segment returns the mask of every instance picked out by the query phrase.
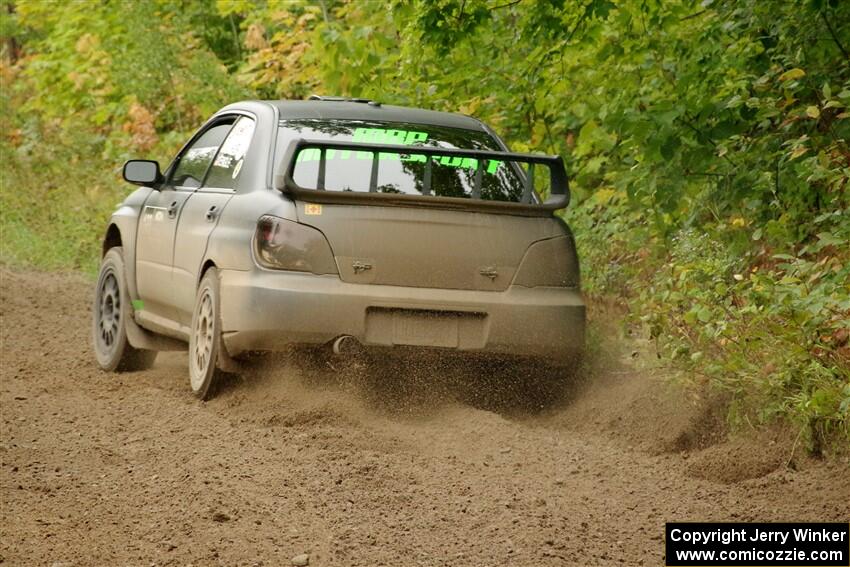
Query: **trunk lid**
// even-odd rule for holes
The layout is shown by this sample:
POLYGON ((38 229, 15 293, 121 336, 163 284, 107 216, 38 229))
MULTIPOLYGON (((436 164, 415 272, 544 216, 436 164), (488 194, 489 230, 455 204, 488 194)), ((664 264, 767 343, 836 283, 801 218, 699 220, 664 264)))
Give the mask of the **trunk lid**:
POLYGON ((561 235, 562 231, 555 218, 542 216, 518 216, 424 207, 383 206, 318 203, 299 200, 297 204, 299 222, 313 227, 323 232, 331 246, 342 280, 352 283, 455 289, 501 291, 510 284, 527 248, 535 241, 561 235))

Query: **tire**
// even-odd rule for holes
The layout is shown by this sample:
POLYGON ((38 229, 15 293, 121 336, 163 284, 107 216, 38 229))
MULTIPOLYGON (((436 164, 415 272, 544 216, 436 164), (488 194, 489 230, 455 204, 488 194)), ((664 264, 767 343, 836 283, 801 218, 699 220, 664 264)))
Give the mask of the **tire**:
POLYGON ((220 368, 220 357, 222 353, 220 311, 219 277, 215 267, 211 267, 205 274, 198 288, 192 320, 189 347, 189 363, 190 385, 194 394, 203 401, 213 397, 226 375, 220 368))
POLYGON ((122 247, 113 247, 107 251, 103 258, 95 290, 95 297, 92 312, 92 337, 96 360, 101 369, 110 372, 123 372, 144 370, 152 367, 158 351, 137 349, 130 345, 126 334, 125 321, 133 315, 126 283, 126 275, 122 247))

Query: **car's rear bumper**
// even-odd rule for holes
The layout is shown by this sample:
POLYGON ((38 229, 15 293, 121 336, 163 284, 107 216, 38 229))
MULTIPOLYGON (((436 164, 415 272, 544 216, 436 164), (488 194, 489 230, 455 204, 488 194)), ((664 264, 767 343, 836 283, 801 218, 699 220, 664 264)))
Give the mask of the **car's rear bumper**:
POLYGON ((322 344, 342 335, 351 335, 367 346, 410 345, 476 352, 538 357, 557 362, 570 362, 580 355, 584 345, 585 305, 579 290, 570 288, 512 286, 503 292, 423 288, 345 283, 337 277, 263 270, 245 271, 221 270, 221 312, 224 341, 228 352, 234 356, 249 350, 280 350, 292 344, 322 344))

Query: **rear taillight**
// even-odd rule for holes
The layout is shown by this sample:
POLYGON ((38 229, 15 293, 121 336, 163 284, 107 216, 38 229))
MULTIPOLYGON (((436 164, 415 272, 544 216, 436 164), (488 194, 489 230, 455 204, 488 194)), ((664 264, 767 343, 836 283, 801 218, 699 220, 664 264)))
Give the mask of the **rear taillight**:
POLYGON ((562 236, 536 242, 528 248, 517 271, 513 284, 528 287, 579 287, 579 265, 574 242, 571 236, 562 236))
POLYGON ((319 230, 288 220, 268 215, 259 218, 254 240, 254 244, 257 262, 264 267, 274 269, 308 272, 316 274, 337 274, 338 270, 330 247, 324 235, 319 230))

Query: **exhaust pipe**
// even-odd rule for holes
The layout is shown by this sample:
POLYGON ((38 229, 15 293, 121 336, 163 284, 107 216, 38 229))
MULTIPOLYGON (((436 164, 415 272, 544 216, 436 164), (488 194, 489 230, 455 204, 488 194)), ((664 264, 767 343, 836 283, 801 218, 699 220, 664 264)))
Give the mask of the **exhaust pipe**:
POLYGON ((341 335, 334 340, 332 344, 332 352, 336 355, 352 355, 360 350, 360 343, 356 338, 350 335, 341 335))

